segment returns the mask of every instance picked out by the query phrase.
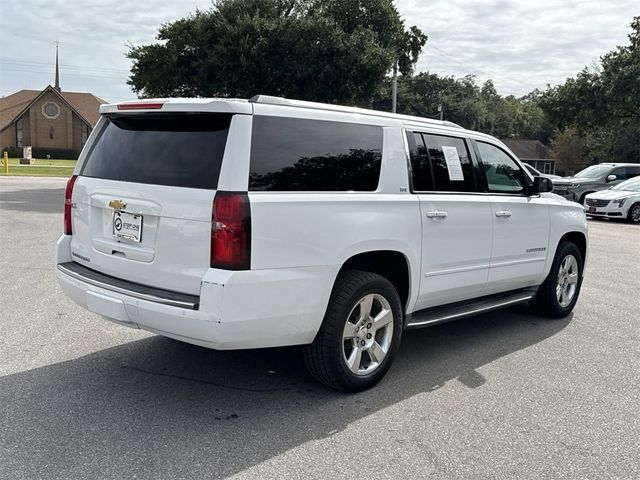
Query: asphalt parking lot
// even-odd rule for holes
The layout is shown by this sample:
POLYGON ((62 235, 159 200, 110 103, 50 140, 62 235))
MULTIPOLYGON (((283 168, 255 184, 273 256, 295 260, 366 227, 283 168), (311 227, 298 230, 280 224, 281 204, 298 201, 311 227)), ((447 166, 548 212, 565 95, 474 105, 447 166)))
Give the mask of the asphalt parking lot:
POLYGON ((62 229, 63 179, 1 178, 0 187, 0 479, 197 478, 409 478, 480 479, 640 478, 640 226, 604 221, 590 221, 590 256, 580 301, 571 317, 556 321, 539 319, 521 307, 405 334, 399 358, 384 381, 374 389, 357 395, 338 394, 315 383, 306 373, 297 348, 228 352, 212 351, 115 325, 81 309, 61 294, 54 277, 53 246, 62 229))

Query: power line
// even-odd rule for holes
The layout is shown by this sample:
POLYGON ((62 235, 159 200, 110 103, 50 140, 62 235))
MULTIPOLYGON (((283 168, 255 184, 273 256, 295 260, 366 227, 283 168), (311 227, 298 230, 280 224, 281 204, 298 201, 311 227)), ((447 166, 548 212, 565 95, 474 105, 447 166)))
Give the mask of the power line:
MULTIPOLYGON (((122 80, 124 76, 105 75, 101 75, 88 73, 70 72, 63 70, 67 76, 72 77, 86 78, 107 79, 122 80)), ((52 74, 53 72, 50 70, 24 69, 12 67, 8 68, 2 68, 3 72, 30 73, 52 74)))
MULTIPOLYGON (((97 95, 109 102, 116 101, 123 101, 134 100, 138 98, 132 91, 131 96, 123 97, 120 96, 104 95, 99 94, 97 95)), ((0 90, 0 98, 11 95, 17 93, 14 91, 6 91, 0 90)))
MULTIPOLYGON (((60 66, 70 70, 91 70, 101 72, 124 73, 129 73, 129 70, 108 68, 96 67, 77 65, 73 65, 61 63, 60 66)), ((5 64, 17 66, 33 66, 40 67, 44 66, 49 67, 54 67, 54 63, 45 62, 27 61, 17 60, 5 58, 0 58, 0 64, 5 64)))

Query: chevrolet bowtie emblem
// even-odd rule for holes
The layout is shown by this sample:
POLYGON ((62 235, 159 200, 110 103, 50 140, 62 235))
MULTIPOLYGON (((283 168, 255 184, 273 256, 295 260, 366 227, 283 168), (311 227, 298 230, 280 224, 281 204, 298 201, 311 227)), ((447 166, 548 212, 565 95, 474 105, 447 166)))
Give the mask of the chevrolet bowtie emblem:
POLYGON ((109 206, 114 209, 117 210, 122 210, 126 207, 126 203, 120 200, 113 200, 109 202, 109 206))

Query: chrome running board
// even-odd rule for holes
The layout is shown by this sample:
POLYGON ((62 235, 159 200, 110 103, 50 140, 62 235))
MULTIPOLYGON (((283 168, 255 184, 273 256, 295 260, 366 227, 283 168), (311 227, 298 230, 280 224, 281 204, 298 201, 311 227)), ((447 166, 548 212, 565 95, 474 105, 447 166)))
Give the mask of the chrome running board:
POLYGON ((438 306, 418 311, 411 314, 405 326, 406 329, 412 329, 430 326, 484 313, 529 301, 537 294, 538 287, 523 289, 479 298, 443 306, 438 306))

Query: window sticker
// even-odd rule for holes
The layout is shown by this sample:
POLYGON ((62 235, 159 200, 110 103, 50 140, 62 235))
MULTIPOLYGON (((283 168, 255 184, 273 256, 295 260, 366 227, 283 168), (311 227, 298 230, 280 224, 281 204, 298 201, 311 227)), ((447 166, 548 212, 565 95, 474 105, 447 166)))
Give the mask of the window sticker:
POLYGON ((448 172, 450 181, 464 181, 464 178, 460 159, 456 147, 452 146, 443 146, 442 150, 444 154, 448 172))

